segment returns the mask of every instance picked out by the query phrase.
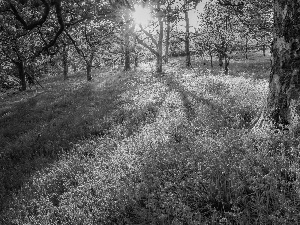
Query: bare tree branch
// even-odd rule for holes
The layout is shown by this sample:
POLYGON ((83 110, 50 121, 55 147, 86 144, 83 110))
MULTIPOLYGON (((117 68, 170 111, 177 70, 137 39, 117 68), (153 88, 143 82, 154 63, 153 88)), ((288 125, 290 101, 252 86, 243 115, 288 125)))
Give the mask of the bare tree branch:
POLYGON ((61 2, 61 0, 56 0, 55 5, 56 14, 58 22, 60 26, 60 27, 56 33, 53 39, 47 44, 39 51, 33 56, 36 57, 42 53, 42 52, 47 50, 53 46, 54 46, 57 40, 62 33, 64 31, 65 27, 62 15, 61 2))
POLYGON ((146 48, 152 53, 155 55, 158 55, 158 52, 156 51, 148 45, 137 36, 136 37, 137 42, 146 48))
POLYGON ((139 25, 139 26, 144 33, 148 36, 155 45, 156 46, 158 46, 158 43, 157 42, 151 33, 150 33, 143 28, 142 25, 139 25))
POLYGON ((78 54, 82 57, 83 57, 83 58, 87 63, 87 58, 83 51, 79 48, 76 42, 72 37, 67 31, 66 29, 65 32, 65 33, 69 39, 70 39, 78 54))

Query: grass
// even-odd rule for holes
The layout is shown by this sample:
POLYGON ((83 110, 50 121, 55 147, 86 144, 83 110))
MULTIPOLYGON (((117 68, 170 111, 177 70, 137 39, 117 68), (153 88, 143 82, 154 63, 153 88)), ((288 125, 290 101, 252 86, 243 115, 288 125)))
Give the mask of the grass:
POLYGON ((264 74, 251 75, 251 67, 245 68, 242 62, 225 77, 220 71, 213 71, 203 67, 197 67, 197 71, 184 69, 176 58, 165 66, 165 76, 154 76, 146 65, 136 72, 118 73, 95 73, 95 81, 87 84, 79 74, 64 83, 56 77, 44 81, 45 88, 37 93, 29 92, 3 98, 1 117, 1 165, 0 178, 2 220, 4 224, 298 224, 300 219, 299 176, 299 140, 295 137, 279 133, 270 135, 266 138, 260 138, 248 132, 249 125, 264 103, 267 91, 267 80, 261 78, 264 74))

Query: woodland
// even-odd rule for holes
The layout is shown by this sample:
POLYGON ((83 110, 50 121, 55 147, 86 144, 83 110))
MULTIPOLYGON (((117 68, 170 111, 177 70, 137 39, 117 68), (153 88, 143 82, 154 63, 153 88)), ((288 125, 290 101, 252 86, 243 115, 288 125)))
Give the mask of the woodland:
POLYGON ((300 0, 37 0, 1 0, 0 5, 0 225, 42 225, 155 224, 178 225, 218 224, 300 224, 300 98, 300 0))

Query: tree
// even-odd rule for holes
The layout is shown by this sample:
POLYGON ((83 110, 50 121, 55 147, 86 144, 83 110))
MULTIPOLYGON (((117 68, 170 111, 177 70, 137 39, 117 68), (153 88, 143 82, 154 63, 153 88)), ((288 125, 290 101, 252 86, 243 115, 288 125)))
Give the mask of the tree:
POLYGON ((195 36, 196 52, 199 56, 203 57, 205 52, 207 52, 210 58, 210 63, 212 69, 213 67, 213 57, 216 53, 216 52, 213 46, 214 42, 214 38, 210 32, 206 32, 210 30, 209 29, 208 24, 202 24, 207 27, 204 29, 201 28, 201 27, 196 30, 195 36))
POLYGON ((0 2, 0 10, 1 14, 0 21, 1 26, 0 29, 0 54, 4 55, 6 60, 10 61, 12 63, 17 67, 22 90, 26 90, 26 73, 27 64, 33 62, 42 55, 53 55, 58 52, 57 41, 66 27, 70 27, 79 22, 86 19, 86 13, 81 13, 81 8, 77 6, 84 0, 73 1, 53 0, 49 1, 45 0, 37 1, 32 0, 24 1, 12 1, 6 0, 0 2))
POLYGON ((189 4, 187 0, 185 0, 184 3, 184 7, 185 21, 186 25, 185 26, 186 30, 185 35, 185 45, 186 61, 186 67, 190 67, 191 65, 190 47, 190 32, 189 17, 188 13, 189 9, 189 4))
POLYGON ((264 57, 267 47, 271 44, 272 34, 273 23, 272 19, 273 15, 272 6, 272 1, 268 0, 263 1, 255 0, 248 0, 240 12, 235 13, 241 24, 241 29, 248 32, 241 32, 245 34, 244 37, 250 36, 254 39, 259 43, 257 47, 258 47, 262 50, 264 57))
POLYGON ((103 3, 96 4, 93 2, 82 2, 83 6, 85 6, 84 11, 87 15, 88 18, 64 31, 65 35, 71 42, 76 50, 78 54, 83 60, 85 62, 86 70, 87 81, 92 80, 91 72, 93 65, 94 59, 95 59, 100 48, 105 47, 111 43, 108 40, 108 38, 112 33, 112 25, 109 20, 104 17, 110 12, 108 5, 103 3))
MULTIPOLYGON (((186 58, 185 63, 187 68, 191 66, 191 62, 190 41, 191 40, 190 33, 190 27, 189 12, 191 8, 195 8, 200 1, 198 0, 184 0, 182 4, 173 0, 170 1, 167 1, 166 15, 166 24, 167 28, 166 33, 166 52, 167 54, 169 49, 170 43, 170 35, 171 25, 170 27, 171 22, 177 22, 182 19, 181 14, 181 13, 185 14, 183 18, 185 23, 185 31, 182 35, 182 37, 181 38, 178 32, 177 33, 178 37, 176 38, 180 41, 184 42, 184 49, 186 58)), ((173 39, 173 44, 175 43, 173 39)))
POLYGON ((127 71, 131 69, 131 63, 133 58, 135 69, 138 64, 138 55, 136 51, 137 42, 136 37, 134 30, 136 25, 133 16, 134 13, 138 4, 138 1, 128 1, 124 0, 118 1, 110 0, 110 6, 114 9, 112 22, 113 22, 117 28, 115 34, 116 42, 120 46, 111 53, 115 55, 122 53, 121 61, 124 65, 124 71, 127 71), (116 51, 118 48, 118 52, 116 51))
POLYGON ((126 9, 123 8, 122 16, 121 18, 121 22, 123 25, 120 32, 122 34, 123 38, 121 37, 119 38, 121 42, 123 55, 124 55, 124 71, 129 71, 131 68, 131 59, 130 55, 132 51, 131 43, 130 38, 132 36, 134 28, 134 26, 133 22, 131 18, 130 12, 129 10, 125 8, 126 9))
POLYGON ((166 23, 166 32, 165 47, 165 63, 168 63, 169 57, 169 53, 170 39, 171 23, 169 19, 168 19, 166 23))
POLYGON ((277 127, 290 125, 288 126, 294 127, 299 126, 299 119, 300 109, 299 104, 300 82, 300 29, 298 25, 300 16, 300 0, 274 0, 274 38, 271 49, 273 58, 269 84, 269 91, 267 107, 267 112, 271 119, 277 127))
MULTIPOLYGON (((273 128, 288 129, 292 131, 296 131, 299 129, 300 115, 300 106, 299 102, 300 86, 300 32, 299 24, 300 12, 300 0, 274 0, 273 3, 274 24, 273 33, 273 39, 271 47, 272 58, 271 63, 271 70, 269 82, 269 91, 267 101, 265 108, 255 122, 253 129, 263 126, 266 122, 271 121, 273 128)), ((253 0, 244 1, 245 3, 250 2, 259 4, 259 1, 253 0)), ((268 5, 272 2, 266 1, 268 5)))
POLYGON ((200 16, 201 22, 201 29, 202 29, 201 33, 206 33, 210 36, 207 39, 207 43, 212 45, 213 50, 209 48, 210 53, 215 52, 219 59, 219 65, 223 67, 223 59, 224 61, 224 68, 225 74, 228 74, 228 70, 230 58, 232 53, 236 47, 238 33, 237 26, 238 22, 234 16, 232 15, 231 10, 223 6, 216 4, 211 3, 207 3, 204 9, 204 13, 200 16))
POLYGON ((163 48, 164 26, 164 19, 165 15, 166 15, 164 10, 165 6, 163 5, 163 1, 159 0, 152 4, 154 17, 158 20, 152 22, 152 28, 149 25, 146 29, 140 24, 139 26, 140 30, 136 32, 136 36, 135 37, 138 43, 149 50, 156 58, 156 72, 160 73, 162 72, 163 58, 163 48), (153 33, 148 31, 150 29, 154 29, 152 30, 158 34, 154 36, 153 33), (157 30, 155 24, 158 24, 158 28, 157 30), (157 39, 155 38, 157 35, 157 39), (142 38, 145 37, 145 39, 142 38))
POLYGON ((67 80, 68 78, 68 57, 69 47, 67 43, 65 42, 63 42, 62 45, 62 56, 63 70, 64 80, 67 80))
POLYGON ((165 63, 168 63, 169 56, 170 40, 170 34, 172 29, 174 25, 178 25, 176 23, 177 20, 178 22, 179 14, 179 10, 176 8, 172 7, 174 0, 170 1, 168 1, 166 9, 166 29, 165 34, 166 32, 165 39, 165 63))

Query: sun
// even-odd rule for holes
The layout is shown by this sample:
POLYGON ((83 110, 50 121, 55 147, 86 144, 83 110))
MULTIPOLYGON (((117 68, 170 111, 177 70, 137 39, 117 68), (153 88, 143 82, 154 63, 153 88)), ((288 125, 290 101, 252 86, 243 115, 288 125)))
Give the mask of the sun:
POLYGON ((135 10, 132 16, 133 16, 134 22, 143 26, 147 25, 151 19, 151 14, 150 9, 146 7, 142 7, 141 5, 135 5, 134 8, 135 10))

